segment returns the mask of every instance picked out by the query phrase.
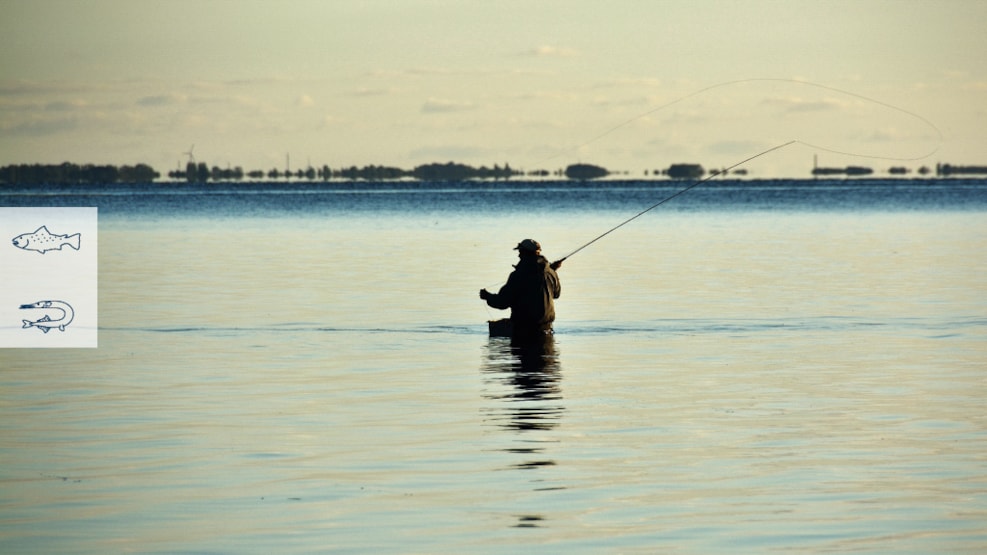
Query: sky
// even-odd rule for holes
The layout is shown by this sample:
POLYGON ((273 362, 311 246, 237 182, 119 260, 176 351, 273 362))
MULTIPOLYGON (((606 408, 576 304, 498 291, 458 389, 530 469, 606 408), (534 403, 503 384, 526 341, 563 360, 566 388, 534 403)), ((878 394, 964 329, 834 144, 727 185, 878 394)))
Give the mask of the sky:
POLYGON ((742 0, 481 0, 0 0, 0 164, 49 163, 149 164, 163 174, 184 165, 190 156, 211 166, 251 169, 385 165, 407 169, 432 162, 555 170, 576 162, 596 164, 634 178, 675 163, 699 163, 708 168, 726 168, 778 145, 788 144, 740 166, 754 177, 807 177, 813 166, 867 165, 882 174, 890 166, 933 167, 938 163, 987 165, 987 0, 742 0))

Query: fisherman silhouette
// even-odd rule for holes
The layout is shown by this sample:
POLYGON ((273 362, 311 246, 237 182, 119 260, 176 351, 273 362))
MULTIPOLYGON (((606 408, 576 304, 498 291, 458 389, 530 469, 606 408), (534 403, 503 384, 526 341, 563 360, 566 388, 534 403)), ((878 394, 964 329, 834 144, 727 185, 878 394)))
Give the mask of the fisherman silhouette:
POLYGON ((560 298, 561 284, 556 270, 561 267, 562 260, 551 263, 541 255, 541 246, 536 240, 524 239, 515 248, 518 252, 519 262, 509 276, 505 285, 495 294, 481 288, 479 295, 490 307, 497 309, 511 309, 510 320, 491 321, 489 324, 491 336, 510 336, 515 343, 529 343, 535 341, 542 341, 553 334, 552 325, 555 319, 554 299, 560 298))

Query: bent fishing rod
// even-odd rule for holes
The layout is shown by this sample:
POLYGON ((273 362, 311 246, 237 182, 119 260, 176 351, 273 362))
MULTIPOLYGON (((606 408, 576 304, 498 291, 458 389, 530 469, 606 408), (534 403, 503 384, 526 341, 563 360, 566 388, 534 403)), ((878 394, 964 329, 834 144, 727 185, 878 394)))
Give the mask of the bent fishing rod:
POLYGON ((683 188, 618 224, 574 250, 564 257, 552 263, 553 268, 560 266, 566 260, 606 236, 641 216, 683 194, 711 180, 716 177, 723 175, 735 168, 767 154, 798 142, 798 140, 793 140, 770 148, 734 164, 721 171, 712 172, 708 177, 696 181, 688 186, 683 188))

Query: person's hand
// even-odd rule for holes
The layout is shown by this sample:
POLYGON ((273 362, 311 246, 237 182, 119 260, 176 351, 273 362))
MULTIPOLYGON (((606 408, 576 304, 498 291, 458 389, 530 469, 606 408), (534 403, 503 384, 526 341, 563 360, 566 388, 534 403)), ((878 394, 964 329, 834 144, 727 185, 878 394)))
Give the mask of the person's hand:
POLYGON ((489 298, 490 294, 486 289, 481 289, 479 293, 479 297, 483 300, 487 300, 489 298))
POLYGON ((565 259, 561 259, 551 263, 550 267, 554 270, 558 270, 561 266, 564 260, 565 259))

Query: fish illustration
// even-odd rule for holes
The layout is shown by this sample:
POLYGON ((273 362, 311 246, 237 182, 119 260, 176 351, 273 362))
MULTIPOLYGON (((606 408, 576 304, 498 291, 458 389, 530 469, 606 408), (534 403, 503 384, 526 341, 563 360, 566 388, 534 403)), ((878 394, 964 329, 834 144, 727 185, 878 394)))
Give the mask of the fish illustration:
POLYGON ((78 233, 71 235, 57 235, 53 234, 43 225, 34 232, 19 235, 12 240, 14 246, 23 250, 39 252, 40 254, 44 254, 48 251, 55 250, 61 250, 63 246, 67 245, 75 250, 80 250, 81 235, 78 233))
POLYGON ((74 310, 69 304, 63 301, 53 300, 45 300, 30 304, 20 305, 20 309, 47 309, 61 312, 61 317, 52 319, 50 314, 46 314, 36 321, 22 320, 23 324, 22 329, 33 327, 40 329, 46 334, 53 328, 57 329, 64 332, 66 327, 71 323, 74 317, 74 310))

